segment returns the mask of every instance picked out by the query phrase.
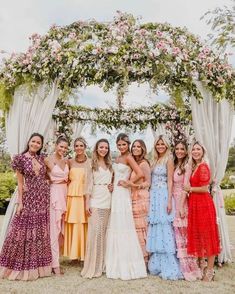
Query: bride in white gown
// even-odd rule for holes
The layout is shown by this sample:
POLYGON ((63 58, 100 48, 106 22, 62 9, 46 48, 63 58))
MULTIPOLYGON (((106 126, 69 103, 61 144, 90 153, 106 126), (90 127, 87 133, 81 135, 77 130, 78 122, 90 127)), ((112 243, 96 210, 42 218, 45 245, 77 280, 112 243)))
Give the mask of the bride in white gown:
POLYGON ((133 182, 137 181, 142 176, 142 172, 137 164, 129 152, 129 147, 130 143, 127 135, 123 134, 119 134, 116 143, 121 154, 113 165, 114 173, 114 189, 112 195, 111 212, 110 219, 107 231, 106 258, 105 262, 106 264, 106 274, 108 278, 127 280, 141 278, 143 278, 147 276, 145 263, 140 245, 138 239, 133 218, 131 196, 130 189, 126 188, 126 183, 129 179, 132 169, 136 172, 136 177, 133 182))

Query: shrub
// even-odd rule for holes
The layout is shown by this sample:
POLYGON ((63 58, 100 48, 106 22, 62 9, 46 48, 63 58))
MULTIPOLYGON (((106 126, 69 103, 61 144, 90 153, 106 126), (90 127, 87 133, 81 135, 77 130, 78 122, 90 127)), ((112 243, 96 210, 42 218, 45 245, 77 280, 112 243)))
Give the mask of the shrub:
POLYGON ((8 200, 12 195, 15 189, 17 182, 13 172, 9 172, 5 173, 0 173, 0 208, 5 206, 5 205, 8 200))
POLYGON ((230 195, 225 197, 224 200, 225 204, 225 208, 226 214, 231 215, 235 215, 235 194, 230 194, 230 195))

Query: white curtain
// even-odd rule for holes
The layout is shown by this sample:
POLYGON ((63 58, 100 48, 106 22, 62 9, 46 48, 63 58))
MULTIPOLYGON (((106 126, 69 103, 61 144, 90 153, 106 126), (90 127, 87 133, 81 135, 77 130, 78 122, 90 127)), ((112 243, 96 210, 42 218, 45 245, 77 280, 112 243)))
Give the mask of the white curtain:
POLYGON ((72 138, 73 142, 77 137, 81 136, 82 131, 84 127, 84 126, 83 124, 79 122, 75 122, 72 127, 73 133, 72 138))
MULTIPOLYGON (((9 152, 12 156, 23 151, 31 134, 34 132, 38 132, 44 136, 46 135, 50 124, 53 110, 60 93, 55 83, 49 87, 46 83, 42 83, 34 92, 29 91, 28 87, 24 85, 19 87, 15 92, 12 105, 6 119, 6 135, 9 152)), ((8 228, 10 222, 14 214, 15 203, 17 196, 17 190, 12 197, 10 202, 3 222, 0 239, 0 249, 2 247, 8 228)))
POLYGON ((194 98, 192 98, 192 117, 195 134, 196 139, 200 141, 206 148, 210 166, 213 183, 213 197, 217 213, 220 235, 220 240, 222 248, 219 258, 219 262, 230 262, 232 258, 229 238, 224 205, 222 192, 219 185, 224 175, 227 163, 231 134, 231 130, 234 111, 232 105, 225 99, 219 103, 215 101, 210 93, 201 82, 195 82, 196 86, 203 96, 203 101, 199 102, 194 98))
POLYGON ((168 138, 169 133, 168 135, 167 131, 165 127, 165 124, 163 123, 159 124, 158 124, 156 129, 154 131, 152 128, 152 131, 154 139, 155 140, 158 136, 163 135, 167 136, 168 138))

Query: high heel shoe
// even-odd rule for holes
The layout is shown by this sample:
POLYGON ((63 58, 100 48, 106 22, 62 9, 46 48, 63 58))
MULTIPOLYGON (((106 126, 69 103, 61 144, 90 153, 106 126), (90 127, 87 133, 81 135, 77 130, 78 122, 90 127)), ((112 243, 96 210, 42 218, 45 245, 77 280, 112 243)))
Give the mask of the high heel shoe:
POLYGON ((214 269, 210 269, 210 271, 207 267, 204 272, 204 275, 202 280, 206 282, 209 282, 214 281, 215 273, 214 269))

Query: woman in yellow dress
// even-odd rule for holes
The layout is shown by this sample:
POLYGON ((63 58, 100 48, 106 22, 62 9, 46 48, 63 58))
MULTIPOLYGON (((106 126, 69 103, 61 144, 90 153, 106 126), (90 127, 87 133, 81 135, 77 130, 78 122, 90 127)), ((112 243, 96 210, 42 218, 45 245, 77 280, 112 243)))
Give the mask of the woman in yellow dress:
POLYGON ((64 252, 64 256, 66 256, 71 260, 75 260, 84 261, 86 244, 87 232, 87 219, 85 211, 85 198, 88 174, 92 173, 91 172, 91 162, 85 153, 86 148, 87 144, 84 138, 80 137, 75 140, 74 144, 75 158, 69 159, 69 168, 70 166, 69 178, 70 182, 68 187, 67 206, 67 210, 65 218, 65 229, 64 252))

